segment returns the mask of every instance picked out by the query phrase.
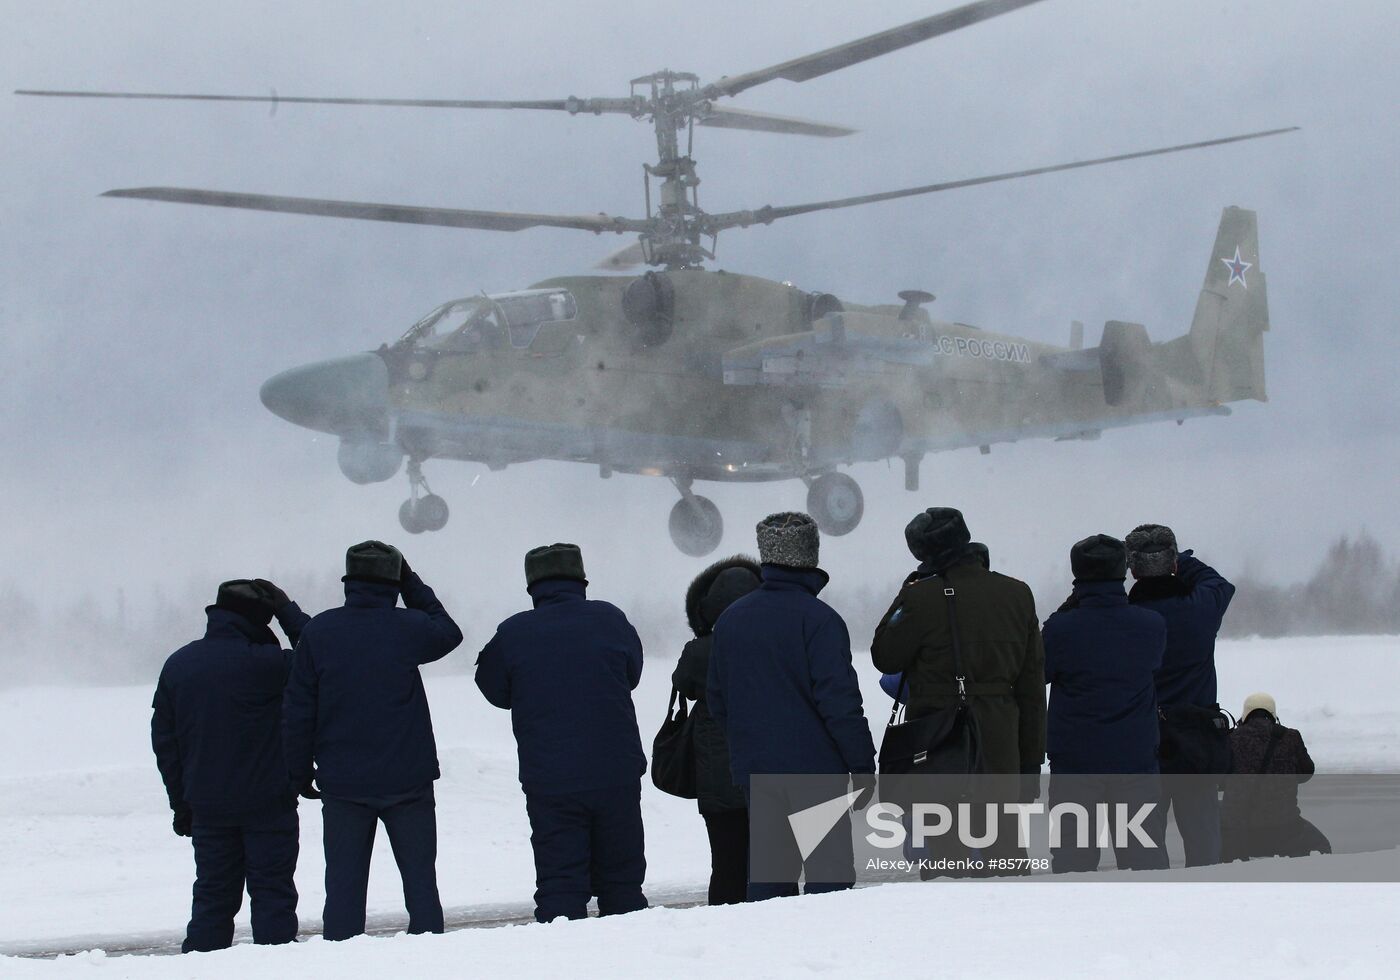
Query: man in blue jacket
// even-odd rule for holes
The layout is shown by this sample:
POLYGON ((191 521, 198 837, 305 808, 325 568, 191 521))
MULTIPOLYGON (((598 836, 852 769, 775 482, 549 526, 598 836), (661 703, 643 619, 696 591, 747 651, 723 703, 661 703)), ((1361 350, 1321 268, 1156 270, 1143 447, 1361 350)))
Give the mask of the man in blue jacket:
POLYGON ((646 767, 631 694, 640 680, 643 662, 640 638, 621 610, 606 602, 589 599, 580 548, 560 543, 531 550, 525 557, 526 582, 533 608, 505 620, 479 656, 475 680, 488 702, 511 712, 536 868, 536 920, 583 919, 590 897, 597 896, 599 915, 621 914, 648 907, 642 889, 646 868, 639 782, 646 767))
POLYGON ((1178 553, 1174 531, 1162 525, 1143 524, 1127 535, 1128 563, 1136 581, 1129 594, 1130 604, 1158 612, 1167 624, 1167 643, 1155 683, 1161 728, 1160 766, 1164 791, 1158 816, 1163 822, 1172 810, 1183 841, 1187 866, 1214 864, 1220 860, 1221 840, 1218 780, 1228 769, 1228 734, 1219 708, 1214 657, 1216 638, 1235 589, 1231 583, 1188 551, 1178 553))
POLYGON ((1071 550, 1073 593, 1044 624, 1045 679, 1050 688, 1047 728, 1047 749, 1051 767, 1050 806, 1078 802, 1090 815, 1087 847, 1074 847, 1078 827, 1073 819, 1061 822, 1062 846, 1051 848, 1054 872, 1095 871, 1100 860, 1099 829, 1093 822, 1097 803, 1110 805, 1109 829, 1119 870, 1166 867, 1165 851, 1155 839, 1150 847, 1119 828, 1117 805, 1124 805, 1130 818, 1144 805, 1155 804, 1159 795, 1157 754, 1158 727, 1154 681, 1166 644, 1166 624, 1158 613, 1129 605, 1124 585, 1127 573, 1127 553, 1122 541, 1100 533, 1076 543, 1071 550))
POLYGON ((766 518, 756 526, 763 584, 729 606, 715 624, 707 690, 709 711, 728 737, 734 783, 746 791, 754 824, 753 848, 781 848, 785 872, 780 880, 756 880, 751 872, 747 898, 751 901, 798 894, 797 876, 805 871, 808 894, 850 888, 855 878, 848 816, 841 819, 812 851, 802 855, 786 816, 845 794, 848 779, 855 778, 857 809, 867 803, 874 791, 875 753, 851 656, 849 634, 842 618, 817 597, 830 578, 818 567, 819 531, 811 516, 799 513, 778 513, 766 518), (754 774, 826 776, 825 780, 750 782, 754 774))
POLYGON ((284 703, 284 741, 287 767, 295 784, 308 785, 314 776, 322 795, 326 876, 324 937, 337 941, 363 933, 370 863, 378 822, 383 821, 402 879, 410 933, 443 932, 444 922, 436 881, 436 825, 433 783, 440 775, 429 707, 419 667, 443 658, 462 642, 462 633, 432 591, 392 547, 374 540, 351 547, 346 554, 345 605, 319 614, 308 623, 297 646, 284 703), (396 607, 401 594, 406 608, 396 607))
POLYGON ((280 733, 282 698, 292 654, 283 648, 268 626, 274 615, 293 645, 309 617, 279 589, 267 580, 233 580, 220 585, 215 604, 207 608, 207 634, 170 655, 163 667, 153 701, 152 744, 174 816, 174 833, 192 838, 196 867, 191 916, 182 951, 207 951, 230 947, 245 885, 250 898, 252 930, 256 944, 293 942, 298 929, 296 888, 293 879, 299 847, 296 801, 298 785, 289 781, 283 759, 280 733))

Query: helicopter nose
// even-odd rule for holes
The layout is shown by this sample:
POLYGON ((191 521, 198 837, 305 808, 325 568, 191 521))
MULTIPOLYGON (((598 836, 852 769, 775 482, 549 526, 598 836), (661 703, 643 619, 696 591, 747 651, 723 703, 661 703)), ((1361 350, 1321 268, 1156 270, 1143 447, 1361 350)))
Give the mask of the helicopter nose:
POLYGON ((260 392, 261 401, 272 412, 285 420, 304 427, 336 434, 379 431, 385 427, 388 405, 388 369, 382 358, 366 353, 304 365, 282 372, 264 383, 260 392))

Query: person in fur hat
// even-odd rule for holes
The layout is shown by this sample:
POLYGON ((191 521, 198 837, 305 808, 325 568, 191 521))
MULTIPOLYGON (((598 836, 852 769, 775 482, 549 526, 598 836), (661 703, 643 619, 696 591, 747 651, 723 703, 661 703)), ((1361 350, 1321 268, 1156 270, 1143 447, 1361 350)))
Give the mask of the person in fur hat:
MULTIPOLYGON (((915 516, 905 529, 906 544, 918 563, 877 628, 872 644, 873 665, 884 674, 904 673, 908 718, 955 707, 959 697, 950 624, 948 588, 954 592, 964 690, 981 729, 986 791, 998 800, 1030 802, 1038 793, 1040 772, 1044 758, 1046 709, 1041 634, 1031 591, 1025 583, 986 568, 983 549, 975 547, 961 511, 937 506, 915 516)), ((1000 831, 986 857, 1024 858, 1013 826, 1000 831)), ((943 856, 962 858, 964 849, 943 856)))
POLYGON ((729 748, 724 733, 709 711, 705 698, 715 622, 729 606, 761 585, 761 568, 757 561, 742 554, 713 563, 692 581, 685 596, 686 619, 695 635, 684 647, 672 677, 673 687, 684 697, 696 703, 692 714, 698 809, 705 823, 710 845, 712 868, 708 892, 709 905, 742 903, 746 898, 748 863, 749 814, 742 790, 734 784, 730 768, 729 748))
POLYGON ((857 788, 856 808, 866 805, 874 791, 875 753, 852 660, 848 629, 839 615, 817 597, 830 578, 818 565, 820 531, 809 514, 786 512, 767 516, 756 528, 763 584, 729 605, 716 621, 706 689, 708 709, 727 737, 733 781, 743 789, 750 807, 755 857, 762 840, 773 843, 766 853, 786 854, 771 870, 758 870, 751 860, 747 896, 752 901, 798 894, 798 877, 805 877, 806 894, 850 888, 856 879, 848 815, 803 859, 786 816, 845 793, 852 778, 857 788), (811 777, 796 789, 770 777, 798 774, 811 777))

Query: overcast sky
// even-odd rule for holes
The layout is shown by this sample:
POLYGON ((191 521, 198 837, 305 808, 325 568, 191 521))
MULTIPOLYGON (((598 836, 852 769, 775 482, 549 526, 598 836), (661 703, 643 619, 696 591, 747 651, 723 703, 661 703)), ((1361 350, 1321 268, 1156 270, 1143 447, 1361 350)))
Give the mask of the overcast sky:
MULTIPOLYGON (((338 474, 334 440, 288 426, 258 404, 259 383, 290 365, 378 346, 443 300, 583 271, 627 240, 554 229, 505 234, 327 220, 99 199, 105 189, 156 184, 457 207, 641 215, 640 165, 655 153, 651 130, 625 118, 536 113, 32 99, 7 94, 24 87, 433 98, 545 98, 625 95, 629 78, 664 67, 715 77, 745 71, 923 16, 951 3, 579 3, 1 2, 0 309, 5 378, 0 450, 11 580, 55 603, 124 586, 131 597, 239 575, 336 569, 346 544, 373 535, 401 543, 416 565, 489 620, 521 605, 520 556, 530 545, 563 538, 584 544, 597 591, 622 601, 649 589, 676 595, 702 563, 674 553, 664 526, 675 493, 665 481, 620 476, 605 484, 589 468, 542 463, 491 474, 473 464, 429 463, 428 478, 454 509, 446 532, 409 540, 394 517, 407 481, 357 488, 338 474)), ((1331 536, 1365 529, 1400 547, 1396 310, 1400 308, 1400 192, 1397 188, 1400 5, 1387 2, 1051 1, 801 85, 778 80, 745 93, 734 105, 858 126, 860 134, 838 141, 706 130, 697 135, 702 202, 710 211, 795 203, 1290 125, 1303 131, 1271 140, 812 216, 721 236, 718 265, 865 302, 888 302, 905 287, 936 292, 935 315, 1061 344, 1078 318, 1093 345, 1105 319, 1143 321, 1156 341, 1186 332, 1224 205, 1257 209, 1273 329, 1266 340, 1270 404, 1239 403, 1233 417, 1109 432, 1098 443, 1026 443, 928 458, 921 493, 906 494, 898 467, 857 466, 868 513, 858 532, 825 545, 834 579, 893 586, 910 563, 899 531, 913 512, 936 503, 962 506, 1001 569, 1041 583, 1060 573, 1074 539, 1160 519, 1226 570, 1250 568, 1285 582, 1305 577, 1331 536)), ((801 485, 705 489, 727 516, 726 552, 752 548, 752 523, 769 510, 803 506, 801 485)))

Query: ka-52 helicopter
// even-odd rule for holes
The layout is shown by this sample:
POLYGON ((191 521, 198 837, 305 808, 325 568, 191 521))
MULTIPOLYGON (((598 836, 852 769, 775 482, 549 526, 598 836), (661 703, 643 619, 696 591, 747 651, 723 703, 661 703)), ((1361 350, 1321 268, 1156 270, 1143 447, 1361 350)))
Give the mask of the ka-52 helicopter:
POLYGON ((906 488, 917 489, 921 457, 931 452, 1030 438, 1095 439, 1104 428, 1227 413, 1226 401, 1266 400, 1262 340, 1269 321, 1254 212, 1231 207, 1224 212, 1189 333, 1154 343, 1142 324, 1109 320, 1098 348, 1083 349, 1082 325, 1074 324, 1069 347, 1057 347, 929 317, 929 293, 906 289, 897 304, 861 305, 780 282, 705 268, 720 232, 816 212, 1260 138, 1290 131, 1277 129, 1068 163, 806 204, 715 213, 700 208, 692 147, 696 125, 835 138, 854 130, 723 106, 720 101, 776 79, 805 81, 1032 4, 1039 0, 982 0, 774 66, 702 84, 696 75, 665 70, 633 80, 628 97, 522 101, 325 98, 24 90, 25 95, 484 109, 527 109, 630 116, 654 126, 659 159, 646 167, 646 218, 516 213, 297 198, 166 187, 112 190, 109 196, 311 215, 514 232, 537 226, 636 234, 638 240, 602 265, 613 272, 650 264, 645 275, 562 276, 519 290, 445 302, 380 350, 293 368, 264 383, 263 404, 289 422, 340 437, 339 468, 356 484, 389 480, 407 463, 410 491, 399 518, 410 533, 442 529, 448 504, 428 488, 421 466, 432 457, 476 461, 495 469, 544 458, 589 463, 606 478, 616 471, 667 477, 682 495, 669 516, 670 537, 684 553, 701 557, 718 547, 724 526, 715 504, 692 490, 696 481, 802 480, 808 488, 807 506, 824 532, 840 536, 856 528, 864 509, 860 486, 838 466, 897 457, 904 462, 906 488))

